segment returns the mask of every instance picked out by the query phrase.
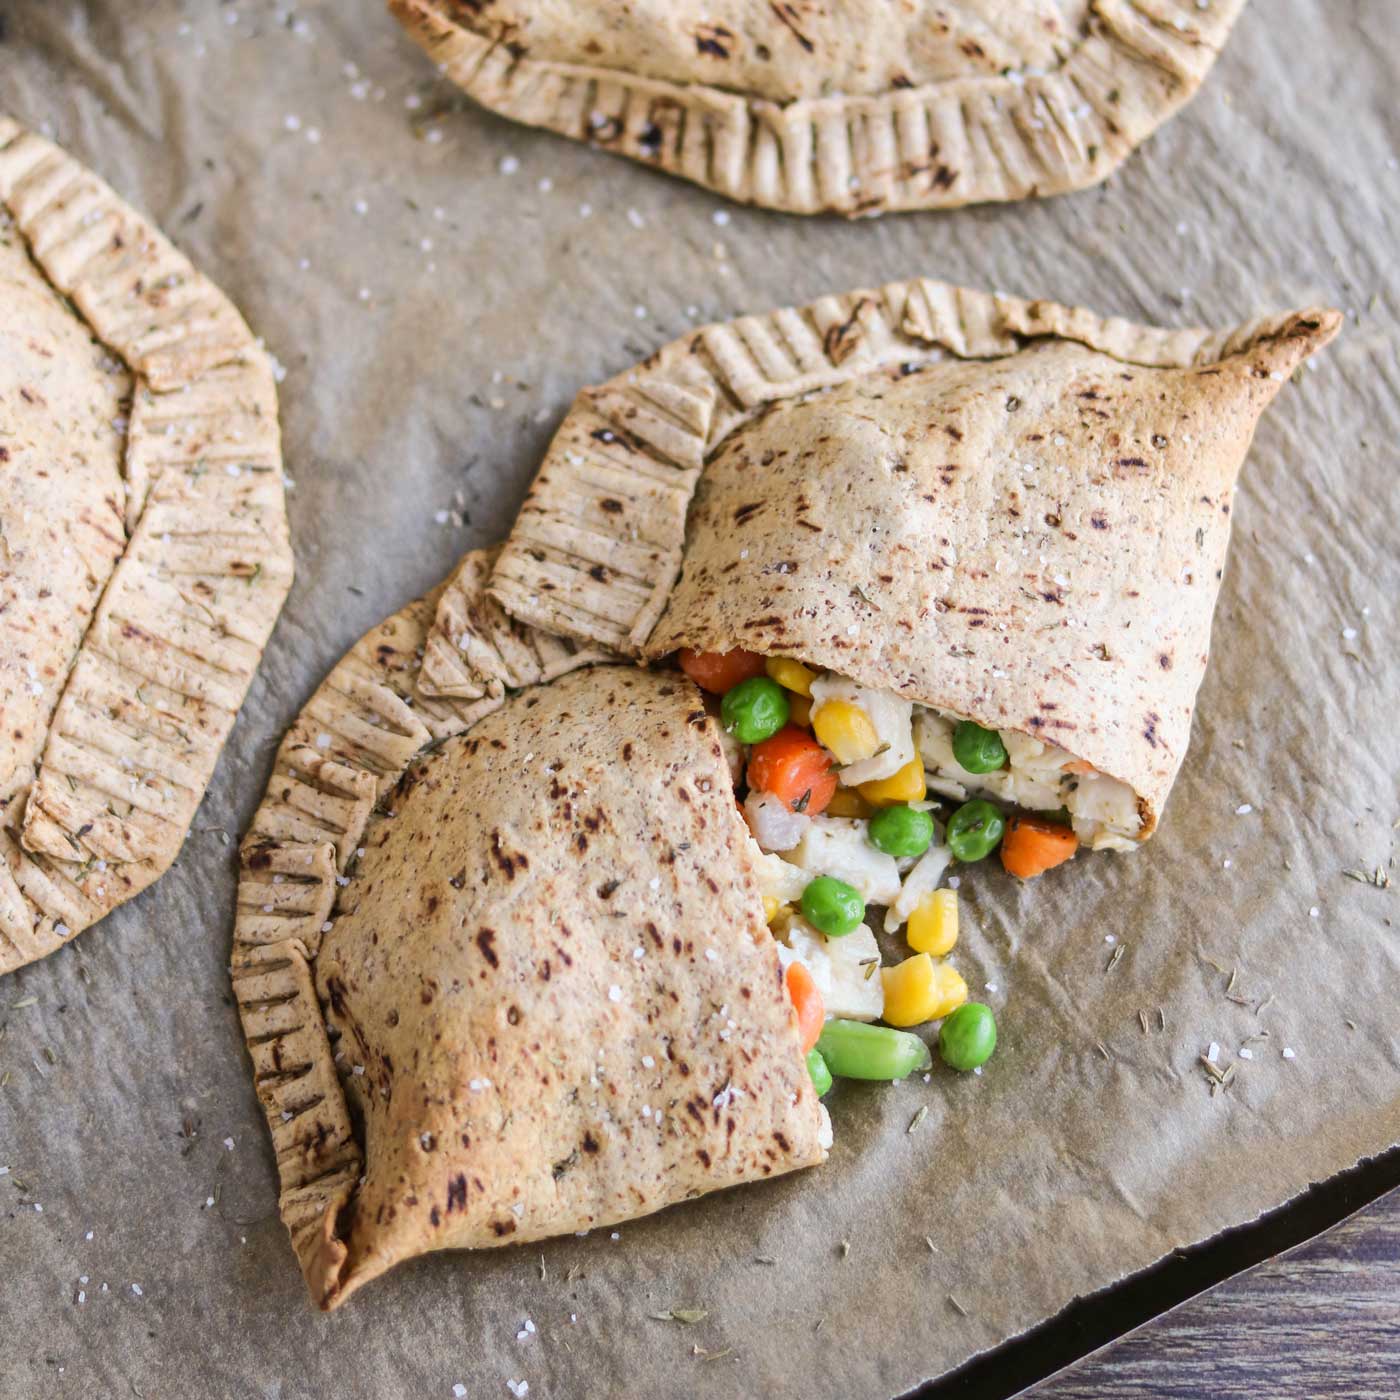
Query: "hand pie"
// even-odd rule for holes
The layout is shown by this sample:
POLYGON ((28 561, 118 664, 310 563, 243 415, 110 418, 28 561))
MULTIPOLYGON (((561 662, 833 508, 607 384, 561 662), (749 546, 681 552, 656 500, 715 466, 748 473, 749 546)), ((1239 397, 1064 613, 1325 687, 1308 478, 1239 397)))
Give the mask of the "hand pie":
POLYGON ((234 307, 155 229, 61 150, 0 116, 0 492, 0 715, 0 975, 45 955, 159 878, 180 849, 290 585, 292 564, 285 514, 276 396, 271 366, 234 307))
POLYGON ((872 4, 841 0, 818 5, 745 0, 609 0, 578 6, 539 0, 389 0, 390 8, 444 72, 478 102, 503 115, 612 150, 735 199, 788 212, 862 215, 1054 194, 1095 184, 1195 93, 1223 45, 1244 0, 1152 0, 971 0, 872 4))
POLYGON ((411 605, 366 636, 332 671, 282 743, 267 794, 243 844, 233 982, 282 1177, 281 1208, 315 1303, 329 1309, 396 1263, 431 1250, 516 1244, 616 1223, 710 1191, 821 1162, 830 1128, 810 1078, 757 885, 757 856, 737 811, 718 729, 684 676, 643 671, 510 623, 482 591, 490 560, 469 554, 447 589, 411 605), (451 652, 440 654, 442 693, 420 686, 420 660, 435 610, 455 628, 451 652))
POLYGON ((1338 312, 1298 311, 1219 331, 1154 329, 1058 306, 914 280, 698 330, 577 400, 550 447, 491 579, 491 593, 512 616, 544 630, 655 663, 675 652, 703 686, 725 653, 748 655, 784 689, 747 732, 758 743, 775 718, 812 735, 849 796, 833 817, 825 781, 796 783, 791 772, 816 773, 789 734, 778 767, 749 788, 781 799, 749 817, 768 852, 812 851, 807 870, 858 846, 865 897, 887 905, 899 887, 892 861, 874 871, 862 830, 846 830, 876 807, 940 797, 970 803, 968 850, 987 844, 987 802, 1013 806, 1041 825, 1016 829, 1016 875, 1076 846, 1132 848, 1152 834, 1185 752, 1229 539, 1234 485, 1260 414, 1296 366, 1336 334, 1338 312))

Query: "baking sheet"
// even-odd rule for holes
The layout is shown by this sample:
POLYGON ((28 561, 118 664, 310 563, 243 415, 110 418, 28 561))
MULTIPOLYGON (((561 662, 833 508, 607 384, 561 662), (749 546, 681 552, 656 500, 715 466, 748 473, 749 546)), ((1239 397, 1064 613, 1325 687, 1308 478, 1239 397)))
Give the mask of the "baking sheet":
POLYGON ((1400 415, 1394 322, 1400 12, 1393 4, 1255 0, 1200 97, 1102 188, 1044 203, 851 224, 753 213, 591 150, 502 122, 461 102, 373 0, 324 3, 27 0, 0 10, 0 106, 59 140, 154 217, 237 302, 278 358, 299 580, 177 869, 59 954, 0 985, 0 1396, 393 1397, 508 1395, 507 1381, 528 1381, 530 1396, 884 1396, 941 1373, 1172 1250, 1249 1219, 1400 1136, 1400 948, 1395 894, 1342 873, 1388 867, 1399 809, 1396 498, 1400 415), (1235 537, 1191 750, 1158 838, 1132 858, 1092 857, 1022 890, 990 869, 965 872, 960 970, 998 1013, 1002 1047, 985 1074, 887 1086, 842 1085, 830 1100, 838 1141, 826 1167, 543 1249, 439 1257, 402 1268, 329 1319, 313 1313, 275 1209, 276 1179, 226 980, 237 837, 258 799, 278 736, 322 675, 361 632, 446 573, 463 550, 499 537, 571 396, 699 322, 920 273, 1165 323, 1218 322, 1317 300, 1347 309, 1347 329, 1267 414, 1243 477, 1235 537), (1214 1095, 1198 1057, 1214 1042, 1233 1082, 1214 1095), (707 1312, 691 1326, 650 1317, 675 1307, 707 1312))

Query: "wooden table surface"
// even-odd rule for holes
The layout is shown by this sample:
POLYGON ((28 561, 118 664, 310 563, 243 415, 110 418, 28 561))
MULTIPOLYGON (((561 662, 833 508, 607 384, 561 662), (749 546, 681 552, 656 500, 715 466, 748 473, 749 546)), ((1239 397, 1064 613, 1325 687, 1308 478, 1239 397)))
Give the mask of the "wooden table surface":
POLYGON ((1400 1395, 1400 1192, 1398 1188, 1321 1236, 1199 1296, 1026 1393, 1035 1400, 1114 1400, 1118 1397, 1189 1398, 1193 1400, 1334 1400, 1396 1400, 1400 1395))

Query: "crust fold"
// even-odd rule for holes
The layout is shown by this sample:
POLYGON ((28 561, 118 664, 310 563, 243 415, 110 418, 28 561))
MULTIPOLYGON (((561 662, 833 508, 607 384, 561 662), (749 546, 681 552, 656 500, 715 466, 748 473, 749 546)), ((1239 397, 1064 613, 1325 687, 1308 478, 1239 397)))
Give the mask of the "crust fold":
POLYGON ((76 658, 56 711, 19 831, 7 837, 0 903, 0 974, 42 956, 159 877, 177 855, 291 584, 292 560, 285 510, 275 384, 271 364, 235 308, 170 242, 78 162, 9 119, 0 117, 0 194, 41 270, 137 377, 125 455, 128 539, 76 658))
POLYGON ((854 216, 1049 195, 1096 184, 1196 92, 1226 40, 1245 0, 1217 0, 1204 10, 1193 0, 1094 0, 1083 34, 1062 63, 1048 69, 969 75, 868 96, 838 95, 779 103, 696 83, 654 80, 614 69, 532 58, 518 46, 457 21, 442 0, 389 0, 389 8, 448 77, 478 102, 504 116, 608 149, 743 202, 796 213, 832 211, 854 216))
POLYGON ((243 842, 232 957, 234 983, 259 1093, 273 1137, 281 1183, 280 1210, 313 1297, 323 1308, 336 1300, 347 1247, 337 1232, 337 1219, 356 1188, 363 1165, 310 971, 371 814, 420 752, 466 730, 504 702, 503 678, 518 686, 549 678, 597 659, 599 653, 545 638, 529 639, 518 624, 509 624, 483 593, 493 554, 468 553, 447 584, 411 604, 366 634, 328 674, 281 743, 268 789, 243 842), (441 659, 457 678, 479 673, 499 679, 493 691, 464 696, 424 694, 419 688, 420 667, 435 616, 444 610, 453 627, 440 639, 441 659))

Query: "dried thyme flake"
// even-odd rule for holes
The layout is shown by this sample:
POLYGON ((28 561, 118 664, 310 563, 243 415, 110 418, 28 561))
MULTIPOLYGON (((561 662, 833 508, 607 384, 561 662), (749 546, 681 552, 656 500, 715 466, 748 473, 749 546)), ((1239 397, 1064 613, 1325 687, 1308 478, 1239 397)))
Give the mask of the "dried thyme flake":
POLYGON ((1146 1011, 1140 1008, 1138 1011, 1138 1016, 1142 1032, 1145 1035, 1149 1033, 1149 1026, 1148 1017, 1146 1011))
POLYGON ((851 1244, 849 1239, 842 1239, 839 1244, 839 1249, 840 1257, 844 1260, 849 1254, 851 1250, 851 1244))
POLYGON ((928 1105, 922 1105, 916 1112, 911 1119, 906 1129, 906 1134, 912 1134, 922 1123, 926 1117, 928 1112, 928 1105))
POLYGON ((949 1304, 963 1317, 969 1316, 968 1310, 964 1306, 953 1294, 949 1293, 947 1296, 949 1304))
POLYGON ((778 1263, 775 1258, 764 1256, 755 1256, 753 1262, 761 1265, 774 1266, 778 1263))
POLYGON ((1112 1056, 1104 1043, 1101 1040, 1096 1043, 1096 1048, 1101 1055, 1106 1060, 1111 1060, 1112 1056))
POLYGON ((1263 1010, 1273 1003, 1275 996, 1271 991, 1266 998, 1255 1008, 1255 1016, 1261 1015, 1263 1010))
MULTIPOLYGON (((1204 1053, 1199 1056, 1199 1061, 1211 1078, 1218 1083, 1224 1082, 1227 1077, 1227 1071, 1222 1069, 1218 1064, 1208 1058, 1204 1053)), ((1229 1069, 1234 1069, 1232 1064, 1229 1069)))
POLYGON ((727 1347, 720 1350, 708 1352, 703 1350, 697 1345, 692 1345, 692 1356, 702 1361, 713 1361, 733 1354, 733 1347, 727 1347))
POLYGON ((39 1002, 36 995, 30 995, 11 1003, 11 1009, 19 1009, 35 1005, 39 1002))
POLYGON ((859 965, 865 968, 863 975, 865 981, 871 980, 880 964, 880 960, 877 958, 863 960, 859 965))
POLYGON ((695 1308, 673 1308, 664 1312, 653 1313, 648 1315, 652 1319, 666 1322, 673 1321, 688 1325, 693 1325, 703 1320, 709 1315, 707 1310, 695 1308))
POLYGON ((1231 971, 1228 983, 1227 982, 1226 991, 1227 994, 1233 992, 1238 978, 1238 970, 1236 966, 1231 971))
POLYGON ((539 1276, 541 1281, 547 1280, 547 1269, 544 1255, 541 1252, 539 1260, 539 1276))
POLYGON ((1201 953, 1199 955, 1203 961, 1222 975, 1228 974, 1229 969, 1208 955, 1201 953))
POLYGON ((924 1236, 924 1241, 931 1253, 938 1253, 938 1250, 930 1236, 924 1236))
POLYGON ((1120 943, 1113 951, 1109 959, 1105 968, 1105 972, 1111 972, 1116 966, 1123 956, 1127 945, 1120 943))
POLYGON ((1373 872, 1368 872, 1362 869, 1345 869, 1341 872, 1344 877, 1382 889, 1389 889, 1391 882, 1388 872, 1378 864, 1373 872))

